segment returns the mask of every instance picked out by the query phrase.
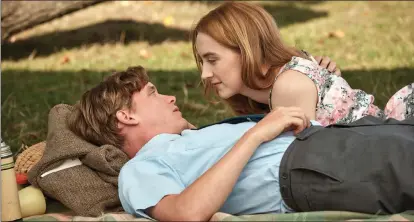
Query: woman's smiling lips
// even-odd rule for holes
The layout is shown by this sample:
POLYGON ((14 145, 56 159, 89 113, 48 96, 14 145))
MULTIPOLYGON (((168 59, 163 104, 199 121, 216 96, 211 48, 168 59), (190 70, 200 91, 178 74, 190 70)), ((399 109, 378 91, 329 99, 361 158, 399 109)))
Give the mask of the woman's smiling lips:
POLYGON ((214 86, 217 86, 223 82, 215 82, 211 84, 214 86))

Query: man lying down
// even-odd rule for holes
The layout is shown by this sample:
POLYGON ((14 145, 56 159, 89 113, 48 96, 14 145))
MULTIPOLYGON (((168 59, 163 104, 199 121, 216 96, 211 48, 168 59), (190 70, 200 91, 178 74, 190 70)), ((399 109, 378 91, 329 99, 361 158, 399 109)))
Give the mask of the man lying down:
POLYGON ((217 211, 238 215, 247 214, 335 210, 371 213, 397 213, 414 208, 414 120, 397 121, 393 119, 382 120, 369 116, 348 125, 334 125, 323 128, 316 122, 308 120, 298 107, 281 107, 276 109, 257 122, 251 116, 235 118, 199 129, 192 129, 175 104, 176 100, 174 96, 160 94, 152 83, 143 67, 131 67, 124 71, 115 73, 83 95, 69 122, 71 129, 81 137, 97 145, 111 144, 122 149, 132 159, 122 168, 119 178, 119 195, 123 207, 128 213, 160 220, 207 220, 217 211))

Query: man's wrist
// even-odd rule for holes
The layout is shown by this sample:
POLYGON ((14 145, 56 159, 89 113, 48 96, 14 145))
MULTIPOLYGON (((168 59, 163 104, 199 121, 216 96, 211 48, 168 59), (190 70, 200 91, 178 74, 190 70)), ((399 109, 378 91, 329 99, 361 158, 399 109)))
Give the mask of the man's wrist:
POLYGON ((265 141, 258 133, 254 128, 249 129, 243 136, 249 143, 256 144, 258 146, 264 142, 265 141))

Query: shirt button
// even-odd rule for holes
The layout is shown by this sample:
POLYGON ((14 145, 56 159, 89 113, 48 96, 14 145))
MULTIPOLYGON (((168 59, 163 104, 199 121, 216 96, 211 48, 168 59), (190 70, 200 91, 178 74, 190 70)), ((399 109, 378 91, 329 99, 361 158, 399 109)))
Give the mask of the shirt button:
POLYGON ((282 179, 286 180, 288 177, 287 173, 282 173, 282 179))
POLYGON ((287 187, 284 185, 282 185, 280 189, 282 194, 285 194, 287 190, 287 187))

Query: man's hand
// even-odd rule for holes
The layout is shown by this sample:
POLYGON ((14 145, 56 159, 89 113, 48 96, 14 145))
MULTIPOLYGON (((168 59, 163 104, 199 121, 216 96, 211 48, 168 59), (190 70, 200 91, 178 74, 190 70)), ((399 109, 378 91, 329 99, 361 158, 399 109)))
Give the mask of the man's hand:
POLYGON ((320 66, 327 69, 331 72, 338 76, 341 76, 341 72, 339 68, 337 66, 336 62, 332 61, 329 57, 325 56, 324 57, 320 56, 314 56, 315 60, 318 62, 319 66, 320 66))
POLYGON ((310 126, 310 122, 303 111, 298 107, 277 107, 268 114, 252 128, 250 133, 255 137, 261 142, 267 142, 273 139, 285 131, 293 130, 296 135, 306 128, 310 126))

